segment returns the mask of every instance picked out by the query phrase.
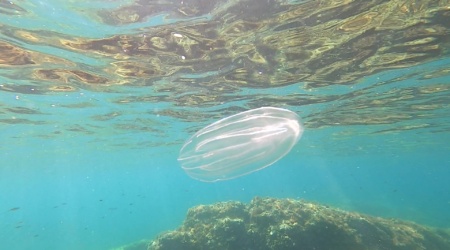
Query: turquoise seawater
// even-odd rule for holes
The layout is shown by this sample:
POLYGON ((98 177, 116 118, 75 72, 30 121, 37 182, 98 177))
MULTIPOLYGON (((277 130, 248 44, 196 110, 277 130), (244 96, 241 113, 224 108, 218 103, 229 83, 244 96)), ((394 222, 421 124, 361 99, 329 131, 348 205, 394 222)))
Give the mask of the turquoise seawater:
MULTIPOLYGON (((435 227, 450 228, 450 92, 449 53, 444 54, 414 65, 385 70, 362 77, 353 84, 333 85, 309 89, 303 88, 305 82, 270 88, 244 87, 227 99, 205 106, 187 105, 183 107, 171 101, 154 101, 152 97, 166 96, 183 97, 182 93, 163 92, 165 86, 173 87, 174 76, 161 77, 154 85, 121 85, 116 88, 86 87, 72 79, 66 84, 76 86, 72 92, 47 92, 39 88, 48 83, 25 76, 35 67, 0 64, 0 249, 110 249, 143 239, 152 239, 164 231, 174 229, 182 223, 189 208, 197 205, 232 200, 248 202, 256 196, 303 199, 376 216, 406 220, 435 227), (283 102, 273 104, 297 112, 306 125, 303 137, 287 156, 269 167, 243 177, 221 182, 207 183, 194 180, 184 173, 177 161, 179 151, 185 140, 199 129, 223 117, 252 108, 259 103, 269 106, 276 100, 297 93, 305 97, 322 97, 327 100, 302 105, 283 102), (376 100, 375 96, 403 96, 402 89, 413 97, 387 107, 373 101, 374 117, 395 117, 384 122, 364 124, 364 120, 370 120, 370 112, 357 115, 364 100, 376 100), (329 124, 319 127, 314 115, 319 114, 329 124), (426 97, 413 98, 426 88, 432 89, 426 97), (352 119, 362 118, 352 124, 346 114, 355 114, 352 119), (424 105, 416 109, 405 109, 412 105, 424 105), (444 72, 431 77, 426 76, 432 72, 444 72)), ((48 34, 49 41, 79 37, 87 39, 101 39, 116 35, 146 33, 141 29, 163 25, 177 25, 180 20, 163 13, 132 23, 117 25, 102 23, 91 13, 117 8, 133 1, 44 1, 0 1, 0 41, 26 50, 63 59, 91 72, 113 62, 112 58, 103 59, 102 55, 64 49, 53 44, 18 39, 18 31, 24 31, 48 34)), ((213 77, 226 68, 211 72, 184 72, 184 77, 201 78, 213 77)), ((44 68, 53 63, 43 59, 38 63, 44 68)), ((196 18, 200 20, 212 19, 209 13, 196 18)), ((2 47, 2 54, 12 49, 2 47)))

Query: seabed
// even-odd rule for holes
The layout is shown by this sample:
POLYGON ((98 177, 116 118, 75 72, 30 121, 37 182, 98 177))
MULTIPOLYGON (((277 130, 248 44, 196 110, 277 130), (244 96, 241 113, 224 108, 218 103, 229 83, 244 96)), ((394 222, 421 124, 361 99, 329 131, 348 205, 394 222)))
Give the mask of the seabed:
POLYGON ((379 250, 383 249, 396 250, 440 250, 450 249, 450 232, 420 225, 411 222, 374 217, 354 212, 349 212, 323 205, 307 202, 302 200, 265 198, 256 197, 248 204, 236 201, 222 202, 210 205, 200 205, 189 209, 185 221, 178 229, 161 234, 154 241, 145 240, 118 248, 122 250, 164 250, 241 249, 264 250, 303 249, 326 250, 379 250))

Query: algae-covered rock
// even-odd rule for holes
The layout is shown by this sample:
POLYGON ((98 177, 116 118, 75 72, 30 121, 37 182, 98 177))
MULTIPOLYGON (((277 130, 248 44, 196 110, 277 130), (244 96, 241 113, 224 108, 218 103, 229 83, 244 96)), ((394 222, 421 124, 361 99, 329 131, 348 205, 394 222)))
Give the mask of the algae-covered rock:
POLYGON ((284 249, 347 250, 377 250, 381 249, 398 250, 417 250, 422 249, 433 250, 450 249, 450 233, 436 230, 409 222, 372 217, 357 213, 344 211, 326 206, 298 200, 266 198, 254 198, 248 205, 238 202, 223 202, 211 205, 201 205, 190 209, 183 225, 178 229, 161 235, 149 244, 149 249, 156 250, 174 250, 181 249, 185 250, 218 249, 275 249, 279 250, 284 249))

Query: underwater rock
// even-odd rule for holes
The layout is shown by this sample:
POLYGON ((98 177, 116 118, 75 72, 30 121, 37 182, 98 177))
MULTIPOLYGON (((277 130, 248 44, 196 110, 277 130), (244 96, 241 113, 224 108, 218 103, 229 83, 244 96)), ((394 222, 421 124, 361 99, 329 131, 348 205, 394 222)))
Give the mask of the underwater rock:
POLYGON ((269 249, 279 249, 352 250, 366 250, 385 249, 394 250, 398 249, 407 250, 417 249, 438 250, 450 249, 450 234, 442 230, 440 231, 413 223, 399 220, 379 218, 329 207, 300 200, 267 198, 254 198, 249 205, 234 201, 217 203, 212 205, 202 205, 194 207, 189 210, 185 221, 179 229, 162 234, 148 245, 148 250, 162 250, 239 249, 256 249, 260 250, 269 249))

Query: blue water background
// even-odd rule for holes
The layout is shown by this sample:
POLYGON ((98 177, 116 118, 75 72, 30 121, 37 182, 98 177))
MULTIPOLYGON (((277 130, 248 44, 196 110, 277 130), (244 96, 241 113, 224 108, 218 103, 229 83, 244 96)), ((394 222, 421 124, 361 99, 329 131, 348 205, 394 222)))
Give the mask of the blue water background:
MULTIPOLYGON (((0 239, 5 249, 107 249, 142 239, 149 239, 166 230, 173 229, 181 224, 188 209, 192 206, 230 200, 248 202, 255 196, 285 197, 315 201, 353 211, 357 211, 377 216, 400 218, 438 227, 449 227, 450 187, 448 180, 449 163, 447 143, 449 139, 441 134, 419 134, 409 131, 391 135, 357 135, 336 141, 330 138, 339 130, 364 130, 364 126, 356 126, 352 128, 340 127, 306 131, 297 146, 285 158, 268 168, 244 177, 224 182, 204 183, 189 178, 182 170, 176 160, 181 144, 166 146, 117 150, 91 146, 80 138, 17 142, 2 147, 2 165, 0 179, 1 218, 0 239), (20 210, 9 210, 19 206, 20 210)), ((139 142, 140 136, 130 135, 127 140, 139 142)), ((186 136, 183 131, 171 139, 186 136)))
MULTIPOLYGON (((150 239, 166 230, 174 229, 181 224, 189 208, 196 205, 232 200, 248 202, 256 196, 304 199, 370 215, 403 219, 438 227, 450 227, 449 132, 435 132, 431 129, 408 130, 384 134, 373 134, 373 130, 384 130, 386 126, 342 126, 305 130, 303 138, 286 157, 268 168, 240 178, 224 182, 204 183, 189 178, 182 170, 177 161, 178 152, 184 140, 189 137, 188 128, 200 128, 216 120, 212 119, 196 124, 183 122, 167 117, 157 117, 148 111, 170 107, 169 104, 145 104, 116 105, 109 102, 121 94, 82 91, 42 96, 0 92, 0 100, 4 106, 24 106, 38 108, 49 123, 65 125, 79 123, 90 116, 118 111, 124 113, 130 120, 142 118, 143 114, 171 125, 171 134, 164 138, 153 138, 145 133, 118 133, 109 129, 108 122, 99 123, 103 128, 93 135, 70 133, 42 139, 34 135, 54 132, 57 126, 17 125, 2 124, 0 155, 0 249, 108 249, 143 239, 150 239), (95 107, 87 109, 73 109, 69 111, 62 106, 81 102, 94 103, 95 107), (111 146, 120 144, 135 145, 128 147, 111 146)), ((2 23, 29 28, 56 30, 72 35, 83 35, 87 37, 105 37, 112 34, 131 32, 138 28, 134 25, 117 27, 99 26, 94 30, 90 19, 76 15, 57 1, 40 1, 31 7, 35 15, 20 23, 13 19, 3 19, 2 23), (57 24, 52 19, 61 20, 57 24)), ((414 68, 381 73, 362 80, 355 88, 372 85, 381 80, 394 79, 415 70, 424 72, 448 65, 448 59, 440 58, 434 62, 414 68)), ((100 63, 84 56, 38 45, 32 49, 93 64, 100 63)), ((291 108, 301 116, 320 111, 322 107, 318 105, 291 108)), ((396 87, 430 84, 435 82, 417 82, 413 79, 406 79, 395 84, 396 87)), ((246 94, 274 93, 289 92, 289 88, 265 90, 246 90, 246 94)), ((439 118, 427 122, 435 124, 449 124, 449 113, 442 113, 439 118)), ((331 89, 323 88, 324 94, 338 94, 349 91, 345 86, 331 89)), ((144 27, 158 24, 159 17, 140 24, 144 27)), ((93 1, 89 8, 105 8, 104 3, 93 1)), ((441 77, 433 80, 448 84, 449 77, 441 77)), ((129 93, 147 94, 140 89, 130 89, 129 93)), ((411 119, 410 124, 422 124, 411 119)), ((1 82, 9 82, 3 76, 1 82)))

